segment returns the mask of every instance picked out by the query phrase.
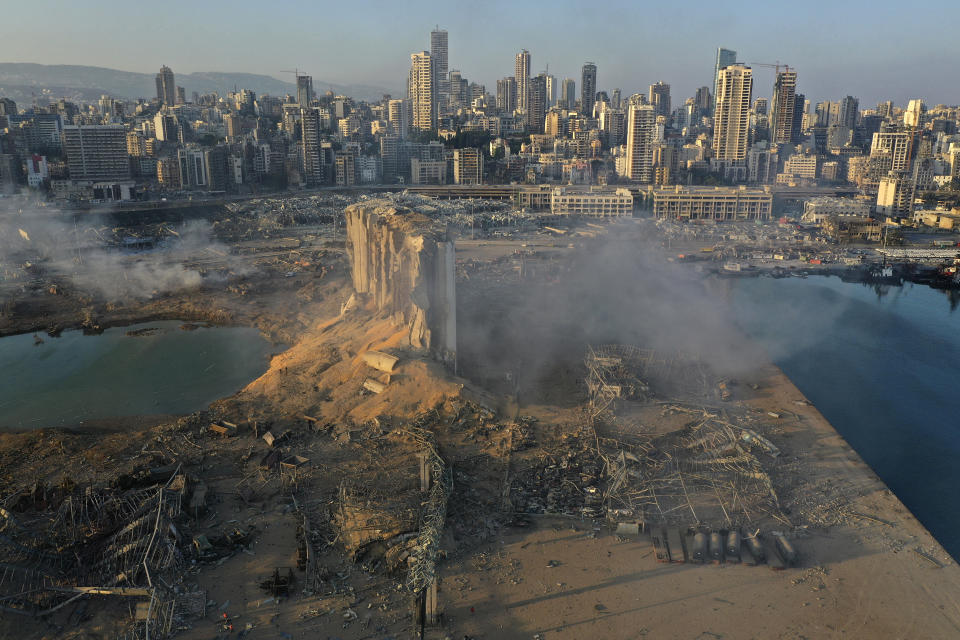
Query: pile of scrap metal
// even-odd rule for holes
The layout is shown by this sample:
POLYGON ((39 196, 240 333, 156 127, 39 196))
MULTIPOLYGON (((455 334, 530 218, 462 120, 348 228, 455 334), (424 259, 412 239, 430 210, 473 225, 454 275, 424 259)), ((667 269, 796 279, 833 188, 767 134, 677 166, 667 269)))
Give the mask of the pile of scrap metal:
POLYGON ((697 358, 681 353, 664 353, 623 344, 608 344, 588 347, 584 363, 588 371, 587 382, 589 405, 592 417, 598 417, 617 400, 647 401, 654 397, 707 397, 710 392, 709 380, 712 375, 705 364, 697 358))
POLYGON ((407 581, 408 588, 416 595, 422 594, 428 587, 436 582, 436 562, 446 517, 447 505, 452 488, 452 473, 438 452, 434 435, 423 425, 424 419, 420 419, 405 430, 419 443, 422 453, 421 462, 421 489, 428 492, 428 497, 421 510, 419 532, 412 550, 407 581))
POLYGON ((753 454, 751 445, 755 445, 772 457, 773 453, 764 444, 776 449, 766 438, 707 411, 690 409, 697 418, 682 429, 649 439, 642 452, 628 445, 610 446, 611 440, 601 441, 603 455, 607 462, 608 482, 606 497, 608 508, 620 518, 633 518, 645 523, 680 525, 689 524, 729 527, 752 524, 766 515, 785 522, 777 495, 770 477, 758 458, 753 454), (748 432, 754 436, 746 440, 742 435, 748 432))
POLYGON ((649 385, 637 376, 636 367, 631 366, 633 360, 628 352, 622 352, 619 345, 606 345, 595 348, 589 346, 585 362, 588 372, 587 383, 590 406, 595 417, 605 410, 617 399, 645 399, 651 391, 649 385))
POLYGON ((124 491, 114 488, 73 490, 56 505, 48 504, 45 509, 13 511, 14 504, 23 507, 18 495, 10 496, 0 505, 0 611, 35 616, 49 615, 84 597, 95 595, 139 598, 138 614, 131 627, 134 638, 142 631, 154 638, 167 637, 178 623, 177 597, 169 586, 177 583, 184 557, 181 551, 182 535, 175 522, 179 516, 187 487, 186 478, 177 467, 166 482, 147 488, 135 488, 124 491))

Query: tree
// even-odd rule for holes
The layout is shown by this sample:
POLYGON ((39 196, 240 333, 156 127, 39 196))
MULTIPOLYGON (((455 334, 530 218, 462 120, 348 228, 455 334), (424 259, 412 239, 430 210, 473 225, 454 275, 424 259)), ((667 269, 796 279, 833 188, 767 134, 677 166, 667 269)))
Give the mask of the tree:
POLYGON ((424 130, 415 130, 410 131, 408 138, 410 141, 420 143, 427 143, 433 141, 439 140, 438 132, 436 129, 424 130))
POLYGON ((214 146, 218 144, 221 140, 216 135, 211 133, 207 133, 199 137, 196 141, 202 146, 214 146))
POLYGON ((447 148, 459 149, 464 148, 475 148, 487 146, 492 138, 491 133, 484 131, 458 131, 454 137, 449 139, 444 143, 447 148))

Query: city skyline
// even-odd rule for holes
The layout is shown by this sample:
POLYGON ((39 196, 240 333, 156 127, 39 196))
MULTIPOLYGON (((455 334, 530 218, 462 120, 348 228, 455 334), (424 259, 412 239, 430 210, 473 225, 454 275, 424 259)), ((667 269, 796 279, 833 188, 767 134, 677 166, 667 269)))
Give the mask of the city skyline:
MULTIPOLYGON (((292 77, 283 71, 295 67, 323 82, 379 85, 395 96, 402 95, 411 52, 430 50, 430 31, 438 26, 449 33, 449 68, 492 90, 497 80, 512 73, 517 52, 530 50, 532 76, 548 68, 556 78, 578 78, 585 61, 597 64, 597 90, 621 88, 624 96, 646 92, 647 86, 660 80, 671 85, 674 99, 692 96, 699 86, 711 86, 717 47, 736 50, 738 63, 785 63, 798 71, 798 90, 812 102, 838 99, 847 94, 858 96, 864 106, 890 99, 902 107, 909 99, 921 97, 929 104, 960 102, 960 89, 941 80, 950 74, 950 61, 960 48, 950 37, 951 14, 960 15, 955 3, 932 3, 925 15, 939 14, 943 20, 922 20, 906 9, 883 9, 861 2, 805 5, 803 13, 778 8, 764 13, 721 11, 705 3, 693 3, 684 8, 638 7, 614 4, 611 11, 598 12, 563 2, 547 13, 538 6, 510 7, 510 21, 501 19, 506 4, 495 2, 483 12, 472 12, 467 4, 424 3, 399 15, 386 3, 369 1, 351 4, 352 11, 275 2, 273 16, 288 15, 295 7, 297 20, 263 19, 262 10, 242 2, 230 4, 229 21, 224 20, 223 6, 189 6, 190 11, 153 12, 113 1, 100 3, 101 13, 43 2, 11 7, 5 17, 16 27, 6 34, 8 62, 73 63, 144 72, 165 64, 178 73, 215 70, 266 74, 289 82, 292 77), (142 11, 151 29, 106 31, 98 34, 100 50, 90 47, 90 29, 102 13, 121 9, 125 18, 142 11), (594 37, 576 37, 577 47, 567 46, 559 36, 573 27, 594 37), (44 47, 36 47, 39 31, 29 26, 43 24, 44 47), (391 20, 369 20, 390 8, 391 20), (170 46, 178 40, 190 42, 190 47, 170 46), (335 29, 312 28, 314 24, 336 25, 335 29), (237 33, 249 33, 252 39, 238 39, 237 33)), ((773 69, 755 68, 757 96, 772 94, 773 69)))

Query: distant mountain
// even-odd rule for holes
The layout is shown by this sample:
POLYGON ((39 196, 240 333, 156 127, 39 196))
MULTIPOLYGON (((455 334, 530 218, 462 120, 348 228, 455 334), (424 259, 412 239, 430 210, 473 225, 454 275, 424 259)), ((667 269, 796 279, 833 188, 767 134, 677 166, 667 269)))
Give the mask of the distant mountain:
MULTIPOLYGON (((138 73, 99 67, 72 65, 45 65, 30 63, 0 63, 0 96, 12 98, 19 103, 30 104, 33 95, 60 98, 92 100, 104 94, 127 99, 144 98, 149 99, 156 96, 155 73, 138 73)), ((203 93, 216 92, 223 95, 235 89, 249 89, 259 94, 282 96, 296 91, 294 84, 266 75, 224 72, 197 72, 189 74, 178 74, 174 68, 176 85, 184 87, 188 100, 193 92, 203 93)), ((360 100, 377 101, 390 90, 370 85, 339 85, 314 79, 314 89, 319 95, 330 89, 338 95, 348 95, 360 100)))

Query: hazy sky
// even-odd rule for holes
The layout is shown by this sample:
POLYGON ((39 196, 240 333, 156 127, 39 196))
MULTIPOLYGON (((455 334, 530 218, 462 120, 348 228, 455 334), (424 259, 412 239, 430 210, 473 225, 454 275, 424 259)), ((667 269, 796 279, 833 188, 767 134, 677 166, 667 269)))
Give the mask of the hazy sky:
MULTIPOLYGON (((166 63, 176 72, 209 71, 248 71, 290 79, 282 70, 297 67, 313 75, 318 92, 323 82, 381 85, 399 95, 414 51, 429 49, 429 31, 437 25, 448 30, 450 67, 495 92, 495 79, 513 74, 514 53, 526 47, 531 53, 533 74, 548 68, 555 76, 576 78, 579 96, 581 64, 589 59, 598 65, 598 89, 621 88, 625 97, 659 80, 672 84, 673 104, 680 104, 700 85, 711 85, 716 47, 734 48, 745 63, 787 62, 798 70, 798 90, 814 101, 852 95, 859 97, 863 108, 891 98, 901 105, 909 98, 922 97, 929 103, 960 104, 960 0, 897 1, 887 0, 818 0, 750 3, 690 0, 683 2, 566 1, 532 2, 498 0, 430 2, 356 0, 332 2, 272 0, 166 0, 159 2, 88 0, 68 4, 62 0, 8 2, 0 15, 0 61, 95 65, 134 71, 154 71, 166 63)), ((754 97, 771 94, 772 70, 755 66, 754 97)))

